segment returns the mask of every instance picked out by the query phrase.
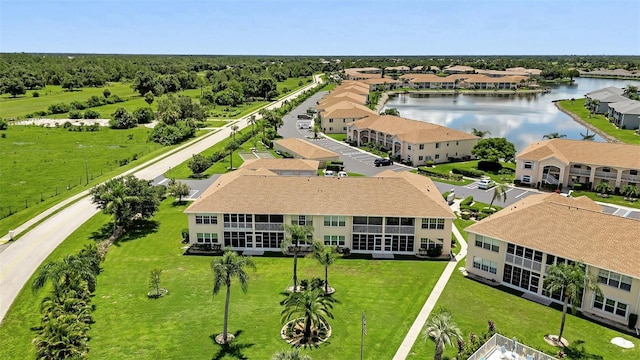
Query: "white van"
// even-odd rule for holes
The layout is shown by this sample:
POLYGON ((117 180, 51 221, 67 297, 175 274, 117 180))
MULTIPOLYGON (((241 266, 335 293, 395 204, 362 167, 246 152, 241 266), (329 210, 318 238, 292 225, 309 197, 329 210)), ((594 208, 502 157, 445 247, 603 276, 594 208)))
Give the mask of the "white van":
POLYGON ((334 171, 330 170, 325 170, 324 175, 326 177, 333 177, 334 175, 334 171))

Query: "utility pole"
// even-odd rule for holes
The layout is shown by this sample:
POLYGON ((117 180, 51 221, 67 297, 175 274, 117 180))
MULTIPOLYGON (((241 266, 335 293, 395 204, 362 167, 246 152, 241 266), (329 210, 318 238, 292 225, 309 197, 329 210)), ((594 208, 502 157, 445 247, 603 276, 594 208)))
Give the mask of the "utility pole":
POLYGON ((85 166, 86 180, 86 184, 84 185, 88 185, 89 178, 88 175, 88 160, 86 154, 85 156, 85 166))

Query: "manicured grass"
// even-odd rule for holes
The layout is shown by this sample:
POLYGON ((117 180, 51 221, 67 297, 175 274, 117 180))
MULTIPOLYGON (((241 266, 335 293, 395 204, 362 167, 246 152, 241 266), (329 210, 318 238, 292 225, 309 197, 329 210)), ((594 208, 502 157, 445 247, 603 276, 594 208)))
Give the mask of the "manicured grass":
POLYGON ((594 201, 612 204, 628 207, 635 208, 640 208, 640 202, 638 201, 633 202, 625 200, 624 196, 618 195, 611 195, 607 198, 598 197, 596 192, 584 191, 574 191, 570 194, 574 197, 582 196, 586 196, 590 198, 590 199, 594 201))
POLYGON ((147 142, 150 129, 142 127, 125 130, 117 130, 102 128, 95 132, 82 132, 68 131, 62 128, 46 128, 35 126, 10 126, 5 132, 6 138, 0 139, 0 208, 0 230, 2 234, 57 202, 121 172, 124 168, 117 162, 126 160, 138 164, 169 149, 154 143, 147 142), (14 214, 5 219, 11 210, 14 214), (89 186, 85 184, 89 174, 89 186), (134 155, 139 160, 133 161, 134 155))
MULTIPOLYGON (((455 270, 436 306, 446 308, 451 312, 453 320, 463 332, 465 341, 467 341, 471 332, 479 335, 487 331, 487 320, 493 320, 497 329, 509 338, 517 337, 518 341, 534 348, 540 349, 555 356, 557 349, 547 344, 542 337, 546 334, 557 334, 560 326, 561 311, 527 300, 508 292, 465 278, 459 271, 455 270)), ((640 341, 628 335, 607 328, 568 313, 563 337, 574 343, 580 340, 584 341, 584 349, 589 353, 600 355, 605 359, 628 360, 640 358, 640 341), (619 336, 633 341, 636 346, 632 349, 623 349, 610 343, 611 338, 619 336)), ((424 359, 433 357, 435 349, 433 341, 420 338, 413 346, 409 359, 424 359)), ((457 354, 457 348, 446 348, 445 355, 452 358, 457 354)))
POLYGON ((37 98, 32 96, 33 91, 27 91, 27 95, 19 96, 14 99, 8 94, 0 96, 0 112, 3 118, 15 118, 38 111, 47 111, 48 106, 54 104, 63 102, 68 104, 74 101, 86 101, 92 96, 96 96, 103 97, 102 92, 108 88, 112 95, 117 95, 124 99, 137 94, 129 84, 119 83, 111 83, 107 86, 99 88, 84 88, 72 91, 65 91, 59 86, 49 85, 43 89, 39 90, 35 90, 41 95, 37 98))
MULTIPOLYGON (((444 174, 449 174, 454 168, 478 171, 478 164, 479 160, 470 160, 472 161, 437 164, 433 167, 429 168, 430 171, 439 173, 444 174)), ((515 164, 502 162, 503 168, 507 168, 513 170, 513 174, 501 174, 493 173, 485 171, 484 174, 492 179, 497 183, 512 183, 514 179, 515 175, 515 164)))
POLYGON ((245 103, 237 107, 216 106, 208 108, 209 117, 220 120, 229 119, 239 119, 261 108, 270 103, 265 101, 256 101, 249 103, 245 103))
POLYGON ((569 100, 564 100, 559 102, 558 105, 565 110, 570 112, 580 117, 584 121, 594 126, 605 133, 625 143, 632 144, 640 144, 640 136, 636 135, 635 130, 625 130, 615 127, 604 115, 590 114, 589 110, 584 106, 585 102, 584 98, 580 99, 576 99, 573 103, 569 100))
POLYGON ((216 120, 208 120, 204 123, 206 123, 206 127, 216 128, 218 127, 222 127, 229 123, 228 121, 216 120))
POLYGON ((459 218, 457 218, 453 220, 454 224, 458 230, 459 230, 465 241, 467 241, 468 237, 468 233, 466 232, 465 228, 477 222, 474 220, 465 220, 458 217, 459 218))
MULTIPOLYGON (((213 257, 182 255, 181 230, 187 226, 186 216, 182 212, 186 206, 174 206, 166 200, 152 221, 159 226, 156 231, 139 237, 134 232, 110 249, 98 279, 98 286, 93 302, 96 306, 94 314, 95 321, 90 332, 90 358, 147 359, 165 358, 268 359, 276 352, 289 347, 280 337, 280 293, 291 283, 292 257, 254 257, 258 271, 250 273, 248 294, 243 294, 235 282, 232 287, 230 311, 230 333, 240 333, 232 349, 238 353, 226 353, 209 337, 222 331, 224 293, 212 297, 213 276, 210 267, 213 257), (169 290, 169 295, 152 301, 147 296, 149 271, 154 268, 164 269, 161 286, 169 290)), ((387 359, 392 357, 444 268, 446 262, 394 260, 340 259, 329 270, 329 281, 337 290, 335 297, 339 302, 334 308, 335 319, 330 321, 333 333, 329 342, 317 349, 303 351, 316 359, 353 359, 359 356, 361 311, 366 313, 368 334, 365 338, 365 359, 387 359)), ((39 323, 38 301, 29 290, 21 292, 19 300, 0 327, 0 333, 6 341, 0 349, 0 358, 33 358, 32 333, 29 328, 39 323)), ((108 221, 104 215, 99 215, 73 234, 57 252, 59 256, 76 250, 91 233, 108 221)), ((300 278, 321 277, 324 273, 322 267, 310 258, 301 258, 297 264, 300 278)))
MULTIPOLYGON (((107 119, 112 118, 112 114, 119 108, 123 108, 127 110, 131 113, 140 108, 146 108, 150 106, 145 102, 143 97, 136 96, 127 101, 122 102, 113 104, 108 104, 96 107, 89 108, 99 113, 101 118, 107 119)), ((46 118, 58 119, 66 119, 70 117, 68 111, 67 113, 48 115, 47 114, 46 118)), ((155 111, 157 110, 157 105, 155 101, 151 106, 152 110, 155 111)), ((87 110, 80 110, 81 113, 83 113, 87 110)))
MULTIPOLYGON (((423 173, 419 174, 430 178, 434 181, 445 183, 453 185, 457 185, 462 186, 467 185, 474 182, 474 180, 467 179, 463 178, 463 179, 459 181, 446 179, 440 177, 432 176, 427 175, 423 173)), ((414 173, 418 174, 418 170, 409 170, 413 173, 414 173)), ((430 168, 430 170, 432 169, 434 168, 430 168)))
POLYGON ((277 83, 277 88, 278 92, 285 96, 291 92, 310 84, 312 82, 307 82, 314 79, 310 76, 308 77, 290 78, 283 81, 277 83), (283 88, 287 88, 289 90, 287 93, 283 93, 283 88), (302 85, 298 85, 300 81, 302 81, 302 85))
POLYGON ((329 137, 333 139, 341 142, 347 139, 347 134, 324 134, 324 135, 329 137))

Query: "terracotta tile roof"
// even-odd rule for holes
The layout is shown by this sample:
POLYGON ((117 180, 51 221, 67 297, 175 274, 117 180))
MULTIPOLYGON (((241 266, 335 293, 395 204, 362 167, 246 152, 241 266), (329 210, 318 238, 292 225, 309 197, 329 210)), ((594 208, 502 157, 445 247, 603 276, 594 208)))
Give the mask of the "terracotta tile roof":
POLYGON ((320 160, 328 158, 339 157, 337 153, 323 148, 310 142, 301 139, 295 138, 287 138, 278 140, 274 141, 274 143, 290 152, 297 154, 302 157, 306 159, 315 160, 320 160))
POLYGON ((303 171, 316 170, 319 168, 319 162, 315 160, 301 159, 272 159, 263 158, 259 159, 253 159, 247 160, 239 167, 242 169, 256 170, 260 169, 277 170, 299 170, 303 171))
POLYGON ((408 71, 412 69, 410 67, 401 65, 401 66, 390 67, 386 67, 385 70, 388 71, 408 71))
POLYGON ((361 104, 354 103, 349 101, 342 101, 325 108, 324 112, 320 115, 323 119, 336 118, 361 118, 372 115, 376 115, 376 112, 361 104))
POLYGON ((567 164, 572 163, 601 166, 640 169, 640 145, 634 145, 578 140, 557 139, 551 139, 530 144, 515 157, 520 160, 527 160, 538 161, 553 157, 567 164))
POLYGON ((400 81, 385 77, 386 78, 380 78, 363 80, 360 82, 371 85, 386 84, 392 84, 399 83, 400 81))
POLYGON ((430 82, 430 83, 434 82, 443 83, 454 83, 456 78, 451 76, 443 77, 432 74, 407 74, 400 77, 400 78, 408 80, 413 83, 430 82))
POLYGON ((373 177, 328 178, 324 177, 289 177, 269 175, 254 175, 249 172, 238 171, 223 175, 217 179, 184 213, 233 213, 278 214, 391 216, 449 218, 456 218, 430 178, 406 172, 398 173, 388 170, 373 177), (369 201, 372 195, 375 194, 375 201, 369 201))
POLYGON ((360 104, 365 104, 367 96, 348 91, 346 91, 334 95, 334 94, 327 95, 326 97, 322 98, 318 101, 318 105, 322 105, 324 108, 328 107, 328 103, 332 105, 342 101, 349 101, 360 104))
POLYGON ((349 129, 353 128, 362 129, 368 129, 395 136, 402 141, 417 144, 446 141, 464 140, 471 139, 479 139, 479 137, 460 131, 449 128, 436 124, 389 115, 374 115, 355 121, 349 125, 349 129))
POLYGON ((532 195, 467 228, 468 232, 476 233, 570 259, 581 261, 594 266, 634 277, 640 279, 640 267, 637 262, 640 257, 640 248, 637 236, 640 232, 640 221, 603 213, 586 204, 585 200, 571 202, 558 194, 541 199, 536 198, 543 195, 532 195))
POLYGON ((453 66, 449 66, 445 67, 444 71, 472 71, 476 70, 472 67, 461 65, 457 65, 453 66))

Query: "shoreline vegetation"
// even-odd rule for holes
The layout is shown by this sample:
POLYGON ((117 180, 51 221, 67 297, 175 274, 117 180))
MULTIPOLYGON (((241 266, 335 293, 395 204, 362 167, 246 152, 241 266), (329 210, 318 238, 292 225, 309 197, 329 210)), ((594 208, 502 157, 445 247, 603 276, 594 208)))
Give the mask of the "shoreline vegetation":
POLYGON ((595 133, 604 139, 608 142, 613 143, 621 143, 623 142, 602 130, 585 120, 580 116, 564 108, 561 102, 563 101, 567 101, 567 99, 561 100, 553 101, 555 107, 560 111, 568 115, 575 121, 586 127, 586 128, 595 133))

